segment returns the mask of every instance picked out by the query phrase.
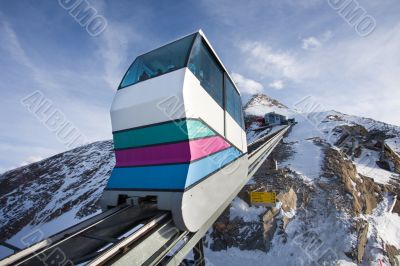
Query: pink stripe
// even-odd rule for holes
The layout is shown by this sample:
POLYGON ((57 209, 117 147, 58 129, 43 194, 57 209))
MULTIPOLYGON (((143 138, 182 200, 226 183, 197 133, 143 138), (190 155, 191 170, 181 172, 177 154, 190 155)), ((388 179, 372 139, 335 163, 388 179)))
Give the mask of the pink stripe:
POLYGON ((154 146, 121 150, 115 151, 116 159, 116 167, 127 166, 133 166, 157 164, 177 163, 188 162, 201 158, 231 146, 222 137, 218 136, 211 137, 195 140, 187 141, 171 144, 165 144, 154 146))

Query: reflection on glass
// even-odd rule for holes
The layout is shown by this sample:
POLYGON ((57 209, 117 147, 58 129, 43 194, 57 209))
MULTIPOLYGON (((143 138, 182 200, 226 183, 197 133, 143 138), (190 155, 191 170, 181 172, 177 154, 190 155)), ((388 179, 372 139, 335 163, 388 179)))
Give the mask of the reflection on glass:
POLYGON ((136 58, 136 59, 127 72, 120 86, 122 88, 132 85, 138 82, 146 80, 172 71, 185 67, 191 44, 195 35, 191 35, 184 38, 150 52, 136 58))
POLYGON ((195 76, 199 79, 202 86, 219 105, 223 108, 223 70, 216 61, 214 57, 206 46, 202 41, 200 37, 198 37, 195 42, 189 61, 188 67, 195 76))

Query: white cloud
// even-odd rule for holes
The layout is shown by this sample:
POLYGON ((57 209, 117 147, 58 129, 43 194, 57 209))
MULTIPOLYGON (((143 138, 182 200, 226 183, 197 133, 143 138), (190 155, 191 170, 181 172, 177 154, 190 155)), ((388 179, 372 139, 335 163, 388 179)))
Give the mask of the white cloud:
POLYGON ((318 68, 310 69, 314 65, 309 65, 299 61, 294 54, 288 51, 276 51, 264 43, 247 41, 241 44, 240 47, 243 53, 245 53, 246 63, 246 67, 258 73, 262 78, 283 79, 288 79, 297 82, 307 78, 313 77, 318 74, 318 68))
POLYGON ((57 83, 48 78, 47 74, 35 65, 35 64, 29 57, 22 46, 16 33, 13 29, 8 22, 3 19, 0 28, 0 37, 1 35, 3 40, 1 43, 2 47, 13 57, 16 62, 22 66, 28 69, 30 74, 35 81, 39 84, 44 87, 57 87, 57 83))
POLYGON ((320 48, 323 44, 324 43, 328 41, 333 37, 333 33, 330 31, 326 31, 318 37, 312 36, 305 38, 302 39, 302 48, 305 50, 314 50, 320 48))
MULTIPOLYGON (((366 38, 361 38, 356 35, 325 43, 311 53, 292 50, 276 51, 262 42, 246 42, 246 46, 242 50, 246 59, 244 67, 255 71, 259 74, 259 78, 268 78, 274 80, 287 80, 296 84, 296 90, 290 95, 299 99, 310 94, 316 97, 326 109, 333 109, 350 114, 368 117, 394 124, 400 125, 400 118, 398 114, 400 91, 399 87, 400 81, 400 63, 398 59, 398 48, 400 44, 400 24, 394 26, 383 28, 366 38)), ((324 40, 328 40, 332 37, 332 33, 327 32, 324 40)))
POLYGON ((323 47, 316 52, 307 55, 302 59, 304 63, 310 64, 314 62, 316 68, 321 69, 320 74, 313 80, 309 80, 305 85, 313 91, 315 95, 319 97, 323 103, 341 111, 353 114, 368 116, 385 121, 400 124, 398 113, 400 94, 399 86, 400 82, 400 77, 395 74, 400 72, 400 63, 394 55, 398 54, 398 48, 400 44, 400 23, 392 29, 382 30, 373 34, 366 39, 355 36, 323 47))
POLYGON ((302 40, 302 48, 305 50, 312 50, 317 49, 322 45, 320 41, 315 37, 311 36, 311 37, 306 38, 302 40))
POLYGON ((103 61, 104 69, 105 70, 104 77, 105 81, 107 82, 110 89, 116 90, 118 85, 121 80, 124 73, 126 71, 124 63, 128 60, 132 60, 134 59, 128 56, 128 52, 129 42, 137 40, 138 36, 134 31, 131 25, 125 25, 116 23, 110 21, 105 31, 100 35, 100 39, 98 52, 103 61))
POLYGON ((333 33, 332 32, 328 30, 329 31, 324 32, 321 36, 321 38, 322 42, 326 42, 330 40, 333 36, 333 33))
POLYGON ((279 90, 284 88, 284 84, 282 80, 274 80, 273 82, 269 83, 269 87, 279 90))
POLYGON ((231 75, 234 81, 239 88, 241 92, 249 94, 254 94, 259 93, 263 91, 263 85, 260 83, 254 80, 246 78, 240 74, 236 73, 232 73, 231 75))

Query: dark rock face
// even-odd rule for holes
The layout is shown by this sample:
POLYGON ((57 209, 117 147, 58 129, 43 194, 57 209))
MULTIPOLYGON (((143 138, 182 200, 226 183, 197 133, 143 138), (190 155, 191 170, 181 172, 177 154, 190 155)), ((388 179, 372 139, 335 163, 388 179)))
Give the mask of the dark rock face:
POLYGON ((265 245, 263 235, 263 230, 262 223, 258 222, 246 222, 239 218, 235 218, 234 220, 230 221, 229 216, 229 208, 225 210, 225 211, 218 220, 213 226, 213 230, 211 231, 210 236, 213 240, 213 242, 209 244, 210 248, 215 251, 225 250, 231 247, 237 247, 243 250, 265 250, 265 245))
POLYGON ((97 203, 109 177, 114 164, 113 141, 102 141, 93 143, 49 158, 36 163, 7 172, 0 176, 0 225, 0 241, 6 240, 28 225, 34 226, 48 222, 70 211, 74 211, 77 220, 99 211, 97 203))
MULTIPOLYGON (((298 265, 319 265, 324 263, 331 264, 341 255, 356 263, 365 263, 372 253, 367 248, 372 239, 367 235, 373 225, 358 217, 368 215, 380 204, 386 192, 397 194, 398 200, 393 206, 393 212, 400 213, 400 177, 395 177, 386 185, 378 184, 371 178, 358 173, 352 157, 359 158, 367 150, 378 152, 383 149, 378 138, 399 133, 393 129, 387 134, 379 133, 379 122, 362 118, 352 117, 354 121, 366 120, 372 127, 363 126, 349 120, 349 116, 336 112, 324 117, 324 125, 335 124, 321 135, 303 136, 321 149, 321 158, 307 157, 321 161, 320 174, 312 180, 292 168, 288 162, 303 152, 295 147, 304 139, 288 137, 280 143, 248 184, 242 190, 237 197, 250 206, 249 193, 255 190, 277 191, 281 206, 273 208, 267 207, 256 218, 249 221, 239 216, 231 218, 231 210, 229 206, 209 231, 205 243, 211 250, 220 251, 232 247, 236 247, 242 250, 260 250, 274 254, 275 245, 283 250, 290 245, 291 251, 282 255, 295 256, 303 262, 298 265), (332 133, 334 142, 329 142, 325 134, 332 133), (329 254, 324 251, 334 250, 339 253, 329 254), (346 247, 338 249, 337 242, 346 247), (337 236, 335 230, 345 232, 337 236), (353 144, 354 139, 358 145, 353 144)), ((71 214, 77 221, 99 211, 98 201, 115 164, 112 141, 102 141, 83 146, 47 159, 0 175, 0 241, 5 241, 27 226, 41 225, 58 219, 65 214, 71 214)), ((261 117, 247 114, 246 120, 248 139, 254 140, 269 133, 262 128, 257 128, 261 117)), ((258 107, 262 105, 288 109, 284 105, 264 95, 255 95, 245 108, 258 107)), ((399 252, 398 247, 387 245, 382 248, 392 264, 399 252)), ((383 160, 392 168, 397 167, 400 163, 395 161, 397 157, 388 153, 383 160)), ((302 130, 309 130, 303 126, 302 130)))
MULTIPOLYGON (((267 208, 266 213, 259 216, 259 221, 247 222, 237 216, 233 221, 229 219, 230 215, 230 211, 228 207, 214 225, 210 235, 213 241, 209 247, 214 251, 224 250, 231 247, 237 247, 243 250, 258 250, 269 251, 272 239, 277 235, 282 241, 286 241, 285 228, 287 222, 284 217, 277 217, 279 210, 272 208, 267 208)), ((268 160, 263 164, 253 178, 253 182, 246 185, 237 196, 250 205, 250 200, 249 193, 259 189, 281 191, 278 197, 284 198, 284 194, 288 194, 291 188, 298 193, 294 193, 297 200, 296 207, 303 206, 308 199, 309 189, 300 179, 293 177, 291 172, 287 169, 274 170, 274 165, 273 158, 284 160, 291 156, 290 144, 280 143, 272 153, 268 160)))
MULTIPOLYGON (((299 142, 289 137, 278 145, 275 150, 254 176, 252 182, 245 186, 238 197, 249 204, 249 192, 254 190, 277 191, 282 196, 280 209, 268 208, 261 214, 258 222, 247 223, 238 217, 231 220, 229 207, 215 224, 209 235, 212 241, 209 247, 216 251, 234 247, 244 250, 258 249, 274 255, 278 252, 275 245, 281 250, 296 250, 295 253, 304 253, 304 265, 333 265, 339 258, 352 261, 358 264, 368 263, 371 259, 371 246, 376 244, 376 239, 368 235, 369 230, 377 230, 367 220, 358 218, 371 215, 387 195, 399 194, 399 183, 395 177, 387 184, 381 184, 359 173, 352 158, 360 158, 370 151, 376 153, 383 149, 378 145, 382 135, 391 137, 400 135, 397 127, 391 125, 385 134, 380 134, 383 123, 369 119, 350 116, 332 111, 330 115, 325 115, 323 135, 305 138, 322 150, 320 175, 311 181, 284 164, 302 152, 293 148, 299 142), (296 198, 295 208, 284 209, 286 198, 289 194, 296 198), (289 209, 295 209, 295 219, 284 215, 289 209), (275 168, 274 158, 278 163, 278 169, 275 168), (331 250, 332 254, 324 253, 331 250), (338 241, 342 246, 337 246, 338 241)), ((266 132, 257 130, 260 123, 260 115, 246 114, 246 122, 248 139, 256 139, 266 132)), ((258 108, 261 102, 274 107, 267 96, 257 95, 244 108, 258 108)), ((391 263, 399 250, 389 245, 382 247, 391 263)), ((389 155, 384 158, 392 168, 396 163, 389 155)), ((393 206, 393 212, 398 211, 399 201, 393 206)))

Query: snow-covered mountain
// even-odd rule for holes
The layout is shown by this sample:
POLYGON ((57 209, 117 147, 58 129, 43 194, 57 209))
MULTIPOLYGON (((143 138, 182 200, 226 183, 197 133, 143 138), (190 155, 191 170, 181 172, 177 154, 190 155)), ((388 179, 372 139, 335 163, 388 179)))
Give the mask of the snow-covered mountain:
MULTIPOLYGON (((209 231, 206 237, 206 260, 211 265, 241 265, 245 264, 264 265, 358 265, 396 265, 396 256, 400 256, 400 203, 395 198, 400 196, 400 159, 397 148, 400 141, 400 128, 370 119, 347 115, 334 111, 312 112, 296 112, 268 96, 257 94, 245 106, 248 139, 249 143, 271 130, 262 126, 258 118, 271 111, 293 117, 297 122, 268 160, 235 199, 229 207, 209 231), (251 206, 249 202, 249 191, 260 189, 277 192, 279 203, 273 208, 251 206), (277 170, 273 159, 277 160, 277 170), (386 145, 382 147, 383 138, 386 145)), ((36 163, 13 170, 0 175, 0 241, 6 241, 18 247, 25 247, 20 239, 39 227, 46 237, 100 211, 97 203, 114 164, 112 141, 104 141, 90 144, 55 156, 36 163)), ((12 251, 0 247, 0 255, 6 255, 12 251)))
POLYGON ((288 107, 276 100, 271 98, 266 95, 262 94, 256 94, 245 104, 244 108, 245 114, 248 116, 264 116, 265 113, 270 112, 275 112, 280 114, 289 116, 293 115, 293 113, 288 107))
MULTIPOLYGON (((77 223, 81 220, 87 218, 101 210, 97 204, 115 163, 112 141, 101 141, 74 149, 35 163, 12 170, 0 175, 0 242, 5 241, 17 247, 23 248, 26 242, 22 239, 39 228, 44 237, 52 235, 77 223)), ((11 254, 11 250, 0 246, 0 257, 11 254)))
POLYGON ((382 138, 394 150, 400 139, 400 128, 370 119, 347 115, 334 111, 308 112, 298 113, 264 95, 255 95, 245 107, 246 116, 254 120, 248 125, 247 132, 249 142, 260 136, 269 129, 260 128, 259 116, 272 111, 295 118, 297 123, 269 159, 233 202, 230 207, 209 232, 208 238, 208 259, 215 264, 241 265, 245 264, 304 265, 398 265, 400 252, 400 203, 395 199, 400 196, 400 155, 393 155, 389 149, 384 149, 384 158, 381 158, 382 138), (248 191, 260 189, 277 192, 280 203, 274 208, 250 207, 248 191), (276 159, 279 164, 276 170, 272 158, 276 159))

